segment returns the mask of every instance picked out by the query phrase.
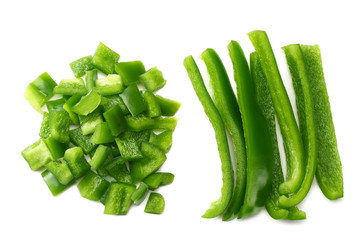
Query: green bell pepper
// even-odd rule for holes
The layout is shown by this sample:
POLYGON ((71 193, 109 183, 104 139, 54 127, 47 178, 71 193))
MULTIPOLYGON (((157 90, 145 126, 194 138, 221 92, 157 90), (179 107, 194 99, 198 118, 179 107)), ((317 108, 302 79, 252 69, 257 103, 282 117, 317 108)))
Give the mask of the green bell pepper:
POLYGON ((146 110, 146 116, 147 116, 152 118, 159 117, 162 115, 160 106, 155 96, 152 92, 148 91, 145 91, 143 94, 144 102, 145 100, 146 110))
POLYGON ((154 190, 161 186, 163 186, 171 184, 174 180, 174 174, 165 172, 157 172, 155 173, 154 173, 145 178, 143 181, 149 188, 149 189, 154 190))
POLYGON ((165 201, 162 195, 159 193, 152 192, 150 195, 146 205, 145 208, 144 212, 154 214, 160 214, 164 211, 165 207, 165 201))
POLYGON ((180 108, 181 104, 180 102, 162 97, 163 96, 156 95, 156 100, 160 107, 162 115, 165 116, 174 116, 178 110, 180 108))
POLYGON ((98 73, 96 69, 91 70, 87 71, 86 70, 85 82, 86 88, 88 92, 92 91, 94 89, 95 83, 95 82, 98 78, 98 73))
POLYGON ((88 135, 95 132, 96 127, 103 122, 103 120, 100 107, 99 109, 98 107, 96 110, 89 114, 85 116, 86 115, 79 115, 80 124, 82 133, 84 135, 88 135))
POLYGON ((73 112, 79 115, 87 115, 91 113, 100 105, 101 99, 100 95, 97 94, 96 91, 90 91, 88 94, 82 97, 81 98, 79 102, 78 102, 71 108, 72 112, 73 112))
POLYGON ((77 186, 82 197, 86 198, 87 199, 95 201, 99 201, 104 194, 107 190, 110 185, 106 180, 92 171, 88 171, 84 177, 78 184, 77 186))
POLYGON ((104 111, 103 115, 105 119, 108 124, 109 128, 111 132, 114 137, 118 136, 118 135, 126 130, 127 126, 126 121, 124 117, 123 113, 119 104, 118 104, 116 105, 115 105, 111 108, 105 112, 104 111))
POLYGON ((72 79, 64 79, 60 81, 59 85, 57 85, 54 89, 54 94, 71 95, 78 94, 82 95, 86 95, 87 91, 86 86, 85 88, 84 80, 81 78, 76 78, 72 79))
POLYGON ((67 163, 59 161, 50 161, 50 162, 45 165, 45 166, 49 172, 51 172, 61 184, 65 185, 71 182, 74 178, 71 172, 69 167, 68 167, 67 163))
POLYGON ((74 147, 66 150, 64 157, 64 161, 68 164, 69 167, 71 172, 75 179, 78 179, 83 176, 90 170, 90 166, 86 160, 84 156, 84 154, 81 148, 79 147, 74 147))
POLYGON ((136 188, 134 185, 131 185, 123 183, 112 183, 111 182, 109 191, 106 196, 104 214, 121 215, 126 215, 130 207, 131 203, 131 197, 136 188))
POLYGON ((120 95, 124 102, 127 108, 131 114, 132 116, 136 116, 145 111, 146 109, 145 101, 136 84, 131 84, 133 85, 128 86, 120 95))
POLYGON ((46 138, 50 136, 50 132, 49 117, 49 113, 47 112, 43 112, 43 118, 40 130, 39 135, 41 138, 46 138))
POLYGON ((43 139, 46 145, 51 153, 53 157, 54 160, 59 159, 63 157, 65 152, 68 147, 68 144, 65 144, 58 141, 53 137, 51 135, 47 138, 43 139))
POLYGON ((106 111, 113 107, 115 105, 119 104, 122 112, 125 116, 126 115, 130 112, 129 111, 126 106, 124 102, 120 96, 121 95, 116 94, 115 95, 107 96, 106 95, 106 99, 109 101, 105 103, 104 102, 103 107, 104 111, 106 111))
POLYGON ((74 94, 76 95, 72 95, 64 104, 63 107, 66 112, 68 112, 70 118, 72 123, 76 125, 80 124, 79 123, 79 119, 77 114, 72 111, 72 107, 78 103, 82 97, 80 94, 74 94))
POLYGON ((90 55, 78 59, 70 63, 69 65, 74 74, 74 75, 76 78, 84 76, 87 70, 88 71, 94 69, 94 67, 92 63, 92 56, 90 55))
POLYGON ((142 114, 138 114, 140 115, 134 117, 134 116, 129 115, 125 116, 126 125, 127 125, 130 130, 138 132, 141 131, 152 129, 155 123, 155 119, 148 117, 142 114))
POLYGON ((143 156, 139 148, 140 144, 137 143, 136 139, 133 138, 129 136, 122 134, 121 136, 115 139, 121 155, 125 162, 126 161, 135 161, 141 159, 143 156))
POLYGON ((102 122, 98 124, 97 125, 93 134, 90 139, 90 142, 92 142, 96 144, 100 144, 109 143, 113 142, 115 139, 112 135, 107 123, 106 122, 102 122))
POLYGON ((172 137, 173 131, 171 130, 166 130, 158 134, 156 134, 153 132, 151 132, 149 140, 149 143, 153 144, 157 146, 166 153, 170 150, 172 143, 172 137))
POLYGON ((97 147, 97 144, 91 142, 90 140, 91 136, 86 136, 82 135, 82 133, 81 128, 77 128, 70 131, 70 136, 71 142, 77 146, 81 147, 85 154, 88 154, 97 147))
POLYGON ((112 74, 114 71, 114 67, 115 63, 119 60, 120 56, 120 55, 115 52, 108 47, 104 44, 100 42, 94 54, 92 59, 92 63, 95 67, 101 71, 106 74, 112 74))
POLYGON ((40 169, 46 164, 54 159, 50 151, 45 143, 43 139, 39 139, 33 144, 24 149, 21 154, 27 162, 31 169, 35 171, 40 169))
POLYGON ((152 129, 157 130, 170 130, 174 131, 176 127, 177 123, 179 119, 174 117, 161 117, 154 119, 154 123, 152 127, 152 129))
POLYGON ((111 95, 118 94, 124 91, 125 87, 123 81, 120 76, 121 75, 114 74, 110 74, 105 77, 107 78, 98 79, 95 81, 95 85, 94 90, 99 94, 103 96, 107 96, 111 95))
POLYGON ((140 61, 133 61, 131 62, 124 62, 116 63, 115 66, 115 72, 119 74, 123 80, 125 85, 128 86, 137 82, 140 81, 139 76, 144 73, 145 73, 145 69, 144 64, 140 61))
POLYGON ((107 158, 110 152, 110 148, 104 145, 99 145, 96 150, 94 155, 92 157, 90 162, 89 163, 92 168, 96 170, 103 165, 103 164, 107 158))
POLYGON ((140 182, 139 186, 137 188, 133 193, 131 197, 131 199, 134 203, 135 205, 139 205, 143 202, 146 197, 147 193, 148 193, 149 189, 148 185, 142 182, 140 182))
POLYGON ((58 195, 71 186, 74 182, 75 181, 72 181, 65 185, 61 184, 57 179, 49 170, 46 170, 41 173, 43 179, 54 197, 58 195))
POLYGON ((156 67, 154 67, 149 70, 141 75, 139 76, 140 80, 143 84, 146 89, 152 92, 154 92, 160 89, 165 86, 166 82, 161 71, 156 67))
POLYGON ((131 175, 126 165, 120 156, 117 158, 113 159, 113 161, 106 165, 105 169, 106 169, 110 176, 111 176, 119 182, 125 183, 132 184, 133 182, 131 175))

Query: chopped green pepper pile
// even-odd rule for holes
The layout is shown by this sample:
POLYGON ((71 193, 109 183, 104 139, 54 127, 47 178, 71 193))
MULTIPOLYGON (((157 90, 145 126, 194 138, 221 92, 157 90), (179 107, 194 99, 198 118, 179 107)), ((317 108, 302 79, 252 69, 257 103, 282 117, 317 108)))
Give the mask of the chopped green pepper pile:
MULTIPOLYGON (((141 61, 119 62, 120 55, 100 42, 94 54, 76 60, 69 64, 75 78, 61 80, 58 85, 47 73, 43 73, 27 87, 24 96, 28 101, 43 117, 39 135, 40 139, 22 151, 22 155, 33 171, 44 170, 41 175, 54 197, 76 183, 82 197, 103 203, 105 207, 104 214, 126 215, 132 203, 139 206, 147 196, 149 191, 153 191, 162 186, 170 184, 174 181, 174 174, 157 172, 167 159, 166 155, 172 144, 172 136, 178 121, 174 116, 180 107, 179 102, 159 96, 155 92, 164 87, 166 82, 161 71, 156 66, 146 71, 144 65, 141 61), (98 73, 102 73, 103 77, 98 78, 98 73)), ((160 193, 151 192, 144 211, 148 213, 161 214, 165 207, 165 200, 160 193)))
POLYGON ((297 124, 288 95, 284 86, 268 36, 265 31, 254 31, 249 33, 249 37, 256 51, 250 54, 250 68, 240 45, 235 41, 231 41, 228 48, 233 67, 237 93, 236 99, 228 76, 221 60, 213 49, 206 49, 201 56, 206 65, 214 95, 209 95, 199 70, 192 56, 185 58, 184 64, 195 91, 214 129, 222 166, 223 182, 220 198, 212 204, 202 217, 213 218, 223 214, 223 221, 256 215, 264 206, 273 219, 301 220, 307 218, 305 213, 296 207, 306 196, 309 191, 315 175, 323 194, 331 200, 343 197, 343 183, 342 170, 325 82, 319 47, 295 44, 283 47, 293 82, 296 99, 296 105, 299 124, 297 124), (284 180, 276 133, 275 116, 277 117, 284 142, 287 167, 287 174, 284 180), (235 155, 235 175, 232 166, 225 127, 232 141, 235 155))

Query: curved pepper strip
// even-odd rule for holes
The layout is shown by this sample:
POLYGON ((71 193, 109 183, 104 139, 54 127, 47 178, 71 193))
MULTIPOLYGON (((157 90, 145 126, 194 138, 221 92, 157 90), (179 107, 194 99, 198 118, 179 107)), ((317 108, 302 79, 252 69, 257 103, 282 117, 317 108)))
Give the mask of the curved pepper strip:
POLYGON ((260 211, 264 205, 271 187, 272 169, 272 155, 273 157, 272 141, 269 129, 266 121, 257 103, 255 93, 255 87, 252 81, 247 61, 243 52, 239 44, 235 41, 231 41, 228 47, 229 54, 233 65, 235 82, 237 87, 238 102, 243 124, 245 138, 247 161, 247 172, 246 187, 244 203, 239 212, 238 218, 247 217, 255 214, 260 211))
POLYGON ((234 148, 236 167, 235 185, 233 195, 229 205, 223 216, 224 221, 233 219, 237 216, 244 199, 246 182, 246 151, 244 135, 241 116, 236 98, 232 88, 225 68, 220 58, 213 49, 207 49, 202 53, 201 58, 205 63, 210 76, 210 84, 212 85, 213 93, 213 100, 218 110, 225 125, 231 136, 234 148))
POLYGON ((200 101, 203 106, 204 110, 210 121, 214 129, 220 157, 221 161, 221 165, 223 178, 223 185, 221 189, 221 194, 220 198, 212 203, 210 207, 205 213, 202 217, 207 218, 213 218, 218 216, 224 212, 230 201, 232 196, 234 181, 234 176, 227 138, 224 124, 219 113, 210 96, 205 86, 200 72, 192 56, 188 56, 188 57, 184 59, 184 65, 188 73, 188 75, 192 83, 194 89, 200 101))
POLYGON ((316 132, 314 114, 314 103, 312 99, 310 85, 301 49, 299 44, 292 45, 289 45, 282 48, 284 50, 291 75, 296 96, 297 114, 298 112, 299 125, 305 149, 306 162, 304 179, 298 191, 288 197, 286 196, 280 196, 279 201, 280 206, 284 208, 292 207, 300 203, 306 196, 309 191, 313 181, 315 173, 316 165, 317 153, 316 132))
POLYGON ((343 182, 342 167, 337 145, 335 130, 332 118, 331 109, 324 76, 321 58, 320 47, 317 45, 310 46, 306 45, 301 45, 301 47, 309 80, 312 97, 314 101, 315 112, 315 124, 317 133, 318 153, 316 172, 316 179, 324 195, 331 200, 337 199, 343 197, 343 182))
POLYGON ((275 118, 275 112, 269 89, 266 78, 263 73, 259 59, 256 52, 250 53, 250 67, 252 78, 255 84, 256 96, 257 102, 267 122, 270 133, 272 137, 273 155, 273 164, 272 181, 271 190, 266 201, 265 205, 266 209, 271 217, 275 219, 279 219, 300 220, 306 218, 306 214, 302 211, 295 207, 288 209, 281 208, 279 205, 278 198, 280 197, 279 188, 280 184, 284 182, 284 178, 282 170, 277 138, 275 118))
POLYGON ((305 171, 303 162, 305 158, 302 140, 295 118, 288 95, 282 81, 280 73, 267 35, 265 31, 253 31, 248 34, 251 41, 259 57, 265 77, 266 77, 276 113, 277 118, 279 122, 281 132, 284 142, 284 146, 286 154, 287 164, 287 180, 281 184, 279 188, 280 194, 288 194, 296 192, 299 188, 303 180, 305 171))

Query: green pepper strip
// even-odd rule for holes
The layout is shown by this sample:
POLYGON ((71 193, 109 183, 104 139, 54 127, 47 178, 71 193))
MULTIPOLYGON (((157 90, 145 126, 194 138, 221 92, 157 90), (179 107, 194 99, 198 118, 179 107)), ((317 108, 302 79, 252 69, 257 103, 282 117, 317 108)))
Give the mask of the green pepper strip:
POLYGON ((287 161, 287 180, 281 184, 279 188, 280 194, 288 194, 296 192, 299 188, 303 180, 305 171, 303 162, 305 158, 303 145, 300 133, 295 118, 288 95, 282 81, 280 73, 266 32, 262 31, 253 31, 248 34, 251 41, 259 57, 265 77, 266 77, 276 113, 279 122, 281 133, 283 137, 287 161))
POLYGON ((223 64, 220 58, 213 49, 207 49, 202 53, 201 58, 205 63, 210 76, 210 84, 212 85, 213 93, 213 100, 224 122, 226 127, 230 134, 234 147, 236 167, 235 185, 232 198, 227 210, 223 216, 224 221, 233 219, 238 215, 241 206, 244 200, 246 181, 246 151, 244 135, 241 116, 236 98, 231 86, 230 81, 223 64))
POLYGON ((200 72, 192 56, 188 56, 184 61, 184 65, 188 73, 190 79, 192 83, 194 89, 200 101, 203 106, 204 110, 210 121, 214 129, 221 161, 221 165, 223 178, 223 185, 221 189, 221 194, 220 198, 212 203, 210 207, 202 217, 207 218, 213 218, 223 213, 228 205, 231 199, 233 190, 234 180, 234 176, 227 138, 224 124, 219 113, 208 92, 205 86, 200 72))
POLYGON ((271 217, 275 219, 281 219, 298 220, 306 218, 306 214, 298 209, 297 207, 293 207, 289 209, 284 209, 279 206, 278 198, 280 197, 279 188, 280 184, 284 182, 284 178, 282 170, 277 138, 275 118, 275 112, 273 104, 269 90, 269 86, 261 68, 261 64, 257 55, 256 52, 250 53, 250 67, 252 78, 254 82, 255 86, 257 102, 267 122, 270 133, 272 137, 273 155, 273 164, 272 181, 271 190, 266 201, 265 205, 266 209, 271 217))
POLYGON ((314 114, 314 106, 311 94, 310 84, 308 78, 304 60, 301 49, 299 44, 294 44, 283 47, 289 67, 293 82, 296 98, 297 111, 299 120, 299 125, 305 149, 306 162, 304 179, 298 191, 290 196, 288 197, 284 196, 280 196, 279 201, 280 206, 284 208, 292 207, 300 203, 306 196, 309 191, 313 181, 315 173, 316 165, 317 151, 316 134, 314 114))
POLYGON ((270 190, 272 174, 272 159, 273 153, 271 135, 265 119, 257 103, 255 93, 255 87, 252 81, 247 61, 243 52, 239 44, 235 41, 231 41, 227 48, 233 64, 235 82, 237 86, 238 102, 242 118, 245 138, 247 161, 247 172, 246 187, 244 203, 239 212, 238 218, 247 217, 255 214, 260 211, 265 204, 266 199, 270 190))
POLYGON ((332 118, 331 109, 324 76, 322 65, 320 49, 318 45, 309 46, 307 45, 302 45, 301 47, 310 84, 311 94, 314 101, 315 124, 317 133, 317 138, 318 154, 316 170, 316 179, 324 195, 331 200, 337 199, 343 197, 343 179, 341 162, 337 146, 337 143, 334 126, 332 118))

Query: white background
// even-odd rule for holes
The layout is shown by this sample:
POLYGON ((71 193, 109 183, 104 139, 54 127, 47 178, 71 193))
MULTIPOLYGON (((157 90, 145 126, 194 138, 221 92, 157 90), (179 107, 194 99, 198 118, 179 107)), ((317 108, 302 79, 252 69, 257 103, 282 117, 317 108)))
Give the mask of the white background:
POLYGON ((0 202, 0 239, 185 239, 259 239, 263 237, 270 239, 303 239, 307 238, 338 239, 347 235, 352 239, 359 239, 359 173, 360 169, 359 148, 360 125, 359 104, 360 85, 359 72, 360 62, 359 13, 354 1, 257 1, 251 0, 241 1, 69 1, 0 1, 0 62, 2 77, 0 84, 1 127, 0 202), (201 216, 212 202, 219 197, 221 184, 220 162, 212 128, 193 90, 182 63, 183 59, 190 54, 197 58, 208 47, 216 49, 223 60, 231 77, 232 72, 226 46, 232 40, 239 41, 247 55, 253 50, 246 34, 255 29, 267 30, 286 86, 293 101, 293 91, 284 56, 280 47, 291 43, 320 44, 327 84, 343 167, 345 191, 344 199, 331 202, 323 196, 315 181, 309 194, 299 207, 307 213, 307 220, 294 222, 272 220, 265 210, 250 219, 222 222, 220 218, 203 220, 201 216), (121 60, 142 60, 147 68, 158 66, 169 83, 158 94, 182 101, 182 106, 177 115, 180 119, 173 140, 173 147, 162 170, 173 172, 176 176, 173 184, 158 190, 166 199, 166 211, 160 216, 143 213, 145 203, 138 207, 132 207, 127 216, 108 216, 103 214, 103 205, 81 198, 76 186, 57 197, 52 197, 38 172, 32 172, 20 155, 20 151, 37 140, 42 117, 26 101, 22 95, 28 83, 46 70, 56 81, 73 76, 68 63, 80 57, 92 54, 100 40, 121 55, 121 60))

